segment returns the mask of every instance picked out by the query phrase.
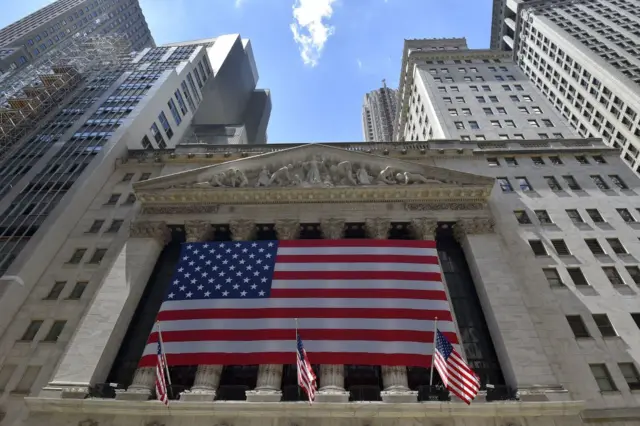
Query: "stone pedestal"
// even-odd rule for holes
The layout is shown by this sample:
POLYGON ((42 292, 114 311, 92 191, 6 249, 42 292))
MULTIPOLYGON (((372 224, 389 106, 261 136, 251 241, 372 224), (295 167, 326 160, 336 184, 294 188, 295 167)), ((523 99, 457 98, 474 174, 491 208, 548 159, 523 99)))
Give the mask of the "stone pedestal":
POLYGON ((259 368, 256 389, 246 392, 247 402, 280 402, 282 396, 281 387, 283 367, 282 365, 270 364, 261 364, 259 368))
POLYGON ((221 375, 223 367, 222 365, 199 365, 196 372, 194 384, 189 392, 183 392, 180 397, 180 401, 214 401, 216 396, 216 392, 219 385, 221 375))
POLYGON ((400 403, 417 402, 417 392, 409 389, 408 385, 407 368, 403 366, 381 366, 384 390, 381 392, 381 396, 384 402, 391 403, 400 403))
POLYGON ((142 368, 138 368, 135 373, 133 381, 126 391, 120 390, 116 390, 116 399, 119 400, 142 401, 150 399, 154 389, 156 376, 154 367, 146 367, 142 368))
POLYGON ((349 401, 349 393, 344 388, 344 365, 320 365, 320 387, 316 397, 316 402, 322 402, 345 403, 349 401))

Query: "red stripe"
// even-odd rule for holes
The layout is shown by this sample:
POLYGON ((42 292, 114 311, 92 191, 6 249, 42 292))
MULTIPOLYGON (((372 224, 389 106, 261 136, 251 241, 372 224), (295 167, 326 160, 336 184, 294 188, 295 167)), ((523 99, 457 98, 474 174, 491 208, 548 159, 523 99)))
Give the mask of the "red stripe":
POLYGON ((400 280, 423 281, 441 281, 441 274, 437 272, 416 272, 394 271, 279 271, 275 270, 273 274, 273 280, 368 280, 400 280))
POLYGON ((336 298, 359 299, 394 299, 437 300, 446 301, 447 297, 445 291, 430 290, 392 289, 347 289, 316 288, 312 289, 272 289, 270 295, 273 298, 336 298))
MULTIPOLYGON (((353 341, 396 341, 429 343, 433 342, 434 333, 429 331, 393 330, 329 329, 305 329, 299 331, 306 341, 318 340, 353 341)), ((180 342, 217 341, 246 341, 283 340, 292 339, 292 329, 257 329, 255 330, 197 330, 175 331, 162 331, 163 343, 180 342)), ((450 342, 454 344, 458 342, 456 334, 452 332, 443 332, 450 342)), ((158 339, 158 333, 154 332, 149 336, 148 343, 156 343, 158 339)))
POLYGON ((315 239, 311 240, 282 240, 278 241, 279 247, 293 248, 300 247, 309 247, 313 248, 318 247, 389 247, 412 248, 436 248, 436 242, 433 240, 391 240, 387 239, 383 240, 367 239, 346 239, 338 240, 315 239))
MULTIPOLYGON (((252 353, 248 354, 238 353, 207 353, 185 354, 167 354, 167 361, 169 366, 188 365, 246 365, 269 364, 291 364, 296 353, 292 352, 262 353, 252 353)), ((309 361, 313 364, 345 364, 368 365, 407 366, 429 367, 431 363, 431 355, 397 354, 346 353, 330 353, 315 352, 309 354, 309 361)), ((156 354, 150 354, 143 357, 140 361, 139 367, 149 367, 154 366, 156 354)))
POLYGON ((400 319, 433 320, 452 321, 451 311, 439 310, 425 310, 394 308, 375 309, 359 308, 272 308, 250 309, 227 309, 215 308, 213 309, 176 310, 158 312, 157 320, 162 321, 190 320, 201 319, 257 319, 280 318, 342 318, 347 319, 352 318, 375 319, 400 319))
POLYGON ((438 265, 438 257, 425 255, 402 255, 380 254, 369 254, 365 255, 361 254, 357 255, 346 254, 314 255, 276 255, 276 263, 389 263, 432 264, 438 265))

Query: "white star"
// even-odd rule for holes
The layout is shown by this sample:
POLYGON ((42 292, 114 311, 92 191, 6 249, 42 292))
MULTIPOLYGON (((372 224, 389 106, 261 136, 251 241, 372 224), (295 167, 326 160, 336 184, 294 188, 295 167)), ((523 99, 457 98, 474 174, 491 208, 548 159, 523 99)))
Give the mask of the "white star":
POLYGON ((172 292, 168 294, 168 298, 170 299, 174 298, 175 294, 172 292))
POLYGON ((240 271, 238 271, 237 274, 238 277, 242 276, 242 272, 240 271))
POLYGON ((252 266, 251 265, 247 265, 246 269, 248 270, 252 270, 252 266))
POLYGON ((244 258, 243 260, 242 258, 239 262, 240 264, 244 264, 245 262, 244 258))
POLYGON ((258 250, 260 253, 264 252, 264 250, 265 249, 261 248, 258 250))
POLYGON ((202 285, 198 285, 197 288, 199 290, 203 290, 204 286, 202 285))
POLYGON ((244 278, 243 282, 244 281, 246 283, 248 283, 250 281, 249 278, 244 278))
POLYGON ((221 294, 224 296, 228 296, 229 292, 227 291, 225 291, 221 294))
POLYGON ((194 249, 194 254, 198 254, 199 252, 200 251, 196 249, 195 251, 194 249))
POLYGON ((208 273, 207 272, 203 272, 202 275, 202 277, 206 278, 208 275, 208 273))
POLYGON ((231 271, 235 270, 235 266, 233 265, 229 268, 231 271))
POLYGON ((252 291, 253 290, 257 289, 257 285, 256 284, 252 284, 251 287, 252 291))
POLYGON ((202 260, 206 257, 204 255, 200 255, 199 258, 201 260, 202 260))
POLYGON ((222 242, 219 246, 220 248, 224 248, 225 246, 224 242, 223 244, 222 242))
POLYGON ((272 241, 271 243, 270 241, 268 244, 268 247, 272 247, 273 245, 272 241))
POLYGON ((225 265, 228 263, 228 260, 225 259, 225 261, 224 259, 222 263, 225 265))
POLYGON ((185 256, 181 259, 185 261, 189 259, 189 257, 187 256, 185 256))
POLYGON ((250 259, 253 259, 255 256, 252 252, 249 256, 250 259))
POLYGON ((213 271, 217 271, 218 270, 218 266, 214 266, 212 269, 213 271))
POLYGON ((267 278, 265 277, 264 276, 261 280, 262 283, 267 282, 267 278))
POLYGON ((219 254, 217 256, 216 254, 216 259, 219 259, 223 256, 219 254))
POLYGON ((184 268, 183 269, 182 267, 178 269, 178 272, 183 272, 184 268))
POLYGON ((192 245, 187 245, 187 249, 192 249, 192 245))
POLYGON ((213 262, 211 260, 207 260, 205 263, 207 265, 209 265, 213 262))
POLYGON ((219 273, 220 278, 221 277, 225 276, 225 272, 223 271, 219 273))
POLYGON ((237 248, 238 248, 242 245, 240 243, 236 243, 235 246, 237 248))
POLYGON ((214 281, 214 279, 213 278, 209 278, 208 281, 209 283, 213 283, 214 281))
POLYGON ((222 286, 219 284, 218 283, 215 287, 216 290, 220 290, 222 286))
POLYGON ((210 249, 209 252, 211 254, 215 253, 215 249, 210 249))
POLYGON ((252 243, 251 247, 257 247, 257 243, 253 242, 255 243, 252 243))
POLYGON ((246 297, 247 292, 245 291, 243 291, 239 294, 244 297, 245 295, 246 297))
POLYGON ((242 252, 245 253, 249 252, 248 251, 248 249, 247 248, 243 248, 242 252))
POLYGON ((190 297, 194 294, 192 292, 188 292, 187 294, 186 292, 186 297, 188 298, 192 298, 190 297))
POLYGON ((240 289, 238 288, 240 287, 239 284, 234 284, 233 287, 234 290, 240 289))
POLYGON ((194 284, 198 281, 196 279, 192 279, 191 282, 191 284, 194 284))
POLYGON ((186 287, 187 286, 182 285, 184 286, 180 286, 179 289, 181 291, 185 291, 186 287))
POLYGON ((259 294, 260 296, 264 296, 265 294, 265 292, 264 291, 260 291, 259 294))
POLYGON ((200 271, 201 267, 199 266, 195 268, 195 271, 200 271))
POLYGON ((185 278, 189 278, 191 274, 190 273, 186 273, 184 274, 185 278))
POLYGON ((210 246, 206 243, 202 246, 204 248, 208 248, 210 246))
POLYGON ((263 261, 259 259, 255 262, 258 264, 261 264, 262 262, 263 261))
POLYGON ((229 277, 225 280, 227 283, 231 283, 232 281, 233 280, 229 277))
POLYGON ((194 261, 190 261, 189 264, 189 266, 192 266, 196 263, 194 261))
POLYGON ((179 283, 179 280, 174 280, 173 284, 176 285, 180 284, 179 283))
POLYGON ((238 254, 233 254, 232 258, 235 259, 238 257, 238 254))
POLYGON ((271 258, 271 254, 266 254, 265 257, 267 258, 271 258))
POLYGON ((257 271, 255 271, 254 274, 254 276, 259 276, 259 272, 257 271))
POLYGON ((265 265, 263 266, 264 270, 268 270, 269 269, 269 265, 265 265))
POLYGON ((205 297, 209 297, 211 293, 208 291, 207 290, 204 294, 205 297))
POLYGON ((231 253, 231 249, 227 249, 226 252, 227 253, 231 253))

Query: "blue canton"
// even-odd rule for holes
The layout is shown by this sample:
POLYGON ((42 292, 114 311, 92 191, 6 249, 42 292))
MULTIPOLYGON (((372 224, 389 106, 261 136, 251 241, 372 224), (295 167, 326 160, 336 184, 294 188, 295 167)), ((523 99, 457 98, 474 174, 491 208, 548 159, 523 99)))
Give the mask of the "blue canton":
POLYGON ((278 241, 227 241, 225 242, 213 242, 183 243, 180 258, 165 300, 174 301, 205 299, 238 299, 269 298, 278 245, 278 241))
POLYGON ((436 349, 442 356, 446 361, 450 355, 453 351, 453 347, 446 337, 437 329, 436 345, 436 349))
POLYGON ((296 336, 297 340, 297 347, 298 357, 302 362, 304 359, 304 350, 303 343, 299 335, 296 336))

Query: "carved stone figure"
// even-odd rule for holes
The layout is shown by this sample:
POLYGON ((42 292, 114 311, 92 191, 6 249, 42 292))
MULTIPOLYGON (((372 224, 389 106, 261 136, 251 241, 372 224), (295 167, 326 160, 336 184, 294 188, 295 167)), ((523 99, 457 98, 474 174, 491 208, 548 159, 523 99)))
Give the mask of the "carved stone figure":
POLYGON ((305 182, 306 182, 312 185, 322 184, 322 179, 320 171, 321 166, 323 166, 323 160, 318 158, 314 158, 304 164, 308 169, 305 182))
POLYGON ((372 184, 372 176, 369 175, 364 165, 361 165, 357 172, 356 173, 356 177, 359 184, 364 185, 368 185, 372 184))
POLYGON ((258 187, 262 186, 266 187, 269 186, 271 177, 269 171, 265 165, 260 172, 255 186, 258 187))
POLYGON ((308 185, 307 183, 303 181, 303 180, 298 173, 293 174, 293 175, 291 184, 294 186, 304 186, 306 183, 308 187, 308 185))
POLYGON ((238 169, 231 169, 227 171, 226 176, 230 186, 233 187, 243 187, 247 186, 249 182, 246 176, 243 172, 238 169))
POLYGON ((208 183, 212 186, 217 187, 226 187, 227 185, 225 184, 226 176, 224 173, 215 173, 211 178, 208 183))
POLYGON ((279 186, 285 186, 291 182, 291 177, 289 171, 294 167, 290 164, 287 166, 285 166, 275 171, 270 178, 269 185, 275 184, 279 186))
POLYGON ((395 177, 397 181, 401 184, 406 185, 416 183, 443 183, 439 181, 432 179, 427 179, 422 175, 417 173, 407 172, 403 172, 401 173, 397 173, 395 177))
POLYGON ((327 188, 335 187, 334 186, 331 176, 328 174, 326 174, 323 179, 323 186, 327 188))
POLYGON ((393 169, 390 167, 392 166, 388 166, 383 169, 382 169, 378 175, 377 179, 378 183, 383 184, 387 184, 392 185, 396 184, 395 175, 394 177, 393 169))
POLYGON ((358 185, 353 175, 352 166, 351 161, 341 161, 337 165, 331 166, 331 171, 335 184, 340 185, 358 185))

